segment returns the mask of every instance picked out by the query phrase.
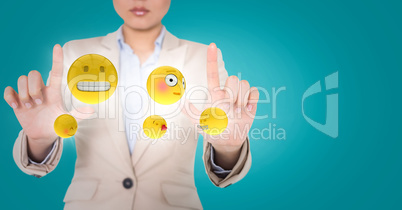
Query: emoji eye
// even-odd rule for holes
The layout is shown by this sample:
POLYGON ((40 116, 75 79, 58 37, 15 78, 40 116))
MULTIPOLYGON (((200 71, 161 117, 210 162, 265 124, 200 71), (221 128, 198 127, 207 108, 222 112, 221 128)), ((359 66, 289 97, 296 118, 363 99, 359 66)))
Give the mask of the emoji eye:
POLYGON ((84 66, 84 72, 88 72, 88 66, 84 66))
POLYGON ((75 128, 71 127, 70 130, 73 130, 75 128))
POLYGON ((175 75, 171 74, 170 74, 165 77, 165 81, 167 85, 172 87, 176 85, 178 81, 177 77, 175 75))
POLYGON ((104 66, 100 66, 100 72, 104 72, 104 66))
POLYGON ((185 81, 183 77, 182 79, 183 89, 185 89, 186 88, 185 83, 185 81))

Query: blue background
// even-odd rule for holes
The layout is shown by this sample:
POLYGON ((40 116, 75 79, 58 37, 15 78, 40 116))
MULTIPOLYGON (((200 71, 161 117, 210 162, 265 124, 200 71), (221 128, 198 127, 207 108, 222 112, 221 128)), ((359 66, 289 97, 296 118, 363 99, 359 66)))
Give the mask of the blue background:
MULTIPOLYGON (((269 114, 269 118, 255 122, 253 128, 264 129, 271 123, 286 130, 286 140, 251 140, 253 162, 251 170, 242 181, 224 189, 215 188, 206 176, 201 159, 201 146, 197 150, 195 172, 195 180, 202 203, 206 209, 243 209, 247 208, 290 209, 400 209, 402 193, 401 89, 402 81, 401 1, 356 0, 318 1, 311 0, 253 1, 213 0, 197 1, 173 0, 170 10, 163 22, 170 32, 181 38, 203 43, 215 42, 222 51, 229 75, 242 72, 242 79, 248 79, 252 85, 267 88, 271 94, 271 88, 286 86, 286 91, 279 93, 276 118, 272 119, 272 104, 261 104, 258 109, 258 115, 269 114), (309 86, 335 71, 339 71, 339 135, 336 140, 316 130, 305 121, 301 112, 301 96, 309 86)), ((57 43, 63 44, 70 40, 102 36, 114 31, 123 23, 115 12, 111 1, 88 0, 50 1, 3 1, 0 14, 1 24, 1 90, 10 85, 15 88, 18 77, 35 69, 47 76, 51 66, 52 46, 57 43)), ((3 100, 0 104, 3 119, 0 123, 3 135, 0 148, 1 171, 0 204, 2 209, 60 209, 64 206, 62 201, 73 174, 76 155, 72 139, 66 140, 63 156, 56 170, 47 176, 40 179, 22 173, 15 164, 12 157, 12 149, 15 138, 21 128, 10 107, 3 100)), ((305 101, 306 114, 317 121, 325 122, 325 92, 305 101)))

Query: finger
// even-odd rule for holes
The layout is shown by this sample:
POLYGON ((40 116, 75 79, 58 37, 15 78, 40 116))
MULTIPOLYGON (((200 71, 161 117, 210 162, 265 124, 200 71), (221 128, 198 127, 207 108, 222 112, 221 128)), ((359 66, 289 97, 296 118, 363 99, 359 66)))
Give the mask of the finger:
POLYGON ((217 57, 217 48, 215 44, 213 43, 212 43, 208 46, 207 55, 207 72, 208 88, 210 92, 213 92, 216 87, 219 87, 219 77, 217 57))
POLYGON ((43 100, 42 91, 43 87, 45 87, 41 74, 37 71, 33 70, 34 71, 29 72, 28 77, 28 91, 30 96, 37 105, 38 105, 42 104, 43 100))
POLYGON ((248 111, 253 114, 255 114, 257 109, 257 105, 259 98, 259 92, 257 88, 255 87, 251 87, 249 93, 247 108, 247 112, 248 111))
POLYGON ((241 80, 243 81, 240 81, 240 88, 238 92, 237 102, 237 106, 240 108, 242 108, 246 106, 248 102, 249 95, 249 91, 250 87, 249 82, 245 80, 241 80))
POLYGON ((73 110, 72 110, 70 114, 79 122, 82 120, 90 118, 95 112, 94 108, 90 107, 80 107, 73 110))
POLYGON ((56 44, 53 49, 53 60, 52 69, 50 75, 50 87, 58 89, 61 89, 62 78, 63 74, 63 51, 60 45, 58 44, 56 44))
POLYGON ((237 100, 239 88, 239 80, 237 76, 230 76, 226 81, 224 89, 225 91, 225 98, 229 100, 230 103, 233 107, 233 105, 237 100))
POLYGON ((7 103, 14 109, 16 109, 18 106, 18 99, 16 91, 11 87, 9 86, 5 88, 4 94, 4 98, 7 103))
POLYGON ((30 97, 28 91, 28 77, 24 75, 22 76, 20 76, 18 80, 18 95, 21 102, 26 108, 31 108, 32 106, 31 98, 30 97))
POLYGON ((183 107, 182 112, 188 116, 192 122, 194 124, 198 123, 199 119, 199 117, 201 114, 201 112, 187 99, 185 100, 184 109, 183 107))

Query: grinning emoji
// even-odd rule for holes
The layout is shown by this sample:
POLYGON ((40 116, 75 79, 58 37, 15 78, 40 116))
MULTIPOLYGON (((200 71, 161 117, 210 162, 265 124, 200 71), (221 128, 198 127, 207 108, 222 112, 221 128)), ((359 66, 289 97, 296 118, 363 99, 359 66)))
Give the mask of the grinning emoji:
POLYGON ((148 117, 147 117, 144 122, 143 125, 143 130, 146 135, 150 138, 154 139, 158 139, 162 137, 166 132, 167 128, 166 126, 166 122, 164 118, 158 115, 152 115, 148 117))
POLYGON ((54 125, 54 129, 57 135, 63 138, 69 138, 73 136, 76 133, 77 129, 77 122, 73 116, 66 114, 62 114, 64 115, 61 115, 55 120, 54 125))
POLYGON ((228 119, 226 114, 222 109, 214 107, 210 107, 212 108, 208 108, 203 111, 200 117, 200 123, 199 128, 200 128, 206 133, 210 135, 218 135, 223 132, 226 128, 228 124, 228 119))
POLYGON ((116 88, 118 80, 116 70, 114 66, 108 59, 101 55, 95 54, 88 54, 78 58, 71 66, 69 70, 67 78, 68 86, 74 97, 83 102, 89 104, 95 104, 100 103, 108 99, 114 92, 116 88))
POLYGON ((185 80, 181 72, 177 69, 173 67, 167 66, 162 66, 155 69, 149 76, 147 82, 147 89, 148 93, 153 100, 160 104, 167 105, 172 104, 178 101, 183 96, 186 86, 185 80))

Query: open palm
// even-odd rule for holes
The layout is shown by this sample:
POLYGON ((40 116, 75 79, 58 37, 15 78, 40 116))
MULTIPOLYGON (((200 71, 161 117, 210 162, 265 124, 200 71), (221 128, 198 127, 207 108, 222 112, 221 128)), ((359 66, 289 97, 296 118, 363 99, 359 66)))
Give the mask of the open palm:
POLYGON ((257 108, 257 104, 259 97, 259 93, 256 87, 250 87, 249 83, 245 80, 239 81, 238 77, 234 76, 228 77, 222 90, 220 87, 219 81, 219 73, 217 57, 217 48, 215 44, 209 44, 207 55, 207 68, 208 90, 212 98, 210 103, 206 104, 202 110, 198 110, 191 102, 187 101, 189 110, 185 110, 189 116, 192 115, 197 117, 192 117, 193 123, 198 123, 202 111, 210 107, 218 107, 226 112, 228 119, 228 124, 226 130, 219 135, 213 136, 206 133, 199 129, 199 132, 204 136, 204 140, 208 141, 215 147, 224 147, 230 150, 231 148, 236 149, 242 145, 247 138, 247 134, 254 120, 257 108))
MULTIPOLYGON (((67 112, 64 108, 61 93, 61 89, 63 70, 63 52, 60 45, 55 45, 53 51, 53 62, 52 69, 50 73, 50 82, 48 86, 45 86, 41 74, 37 71, 32 71, 26 76, 24 75, 19 77, 18 82, 18 93, 10 86, 6 87, 4 97, 7 102, 13 109, 16 116, 26 135, 33 140, 37 140, 54 141, 57 136, 53 129, 53 125, 56 118, 62 114, 66 114, 67 112)), ((89 108, 83 108, 70 113, 75 116, 76 116, 89 108)))

